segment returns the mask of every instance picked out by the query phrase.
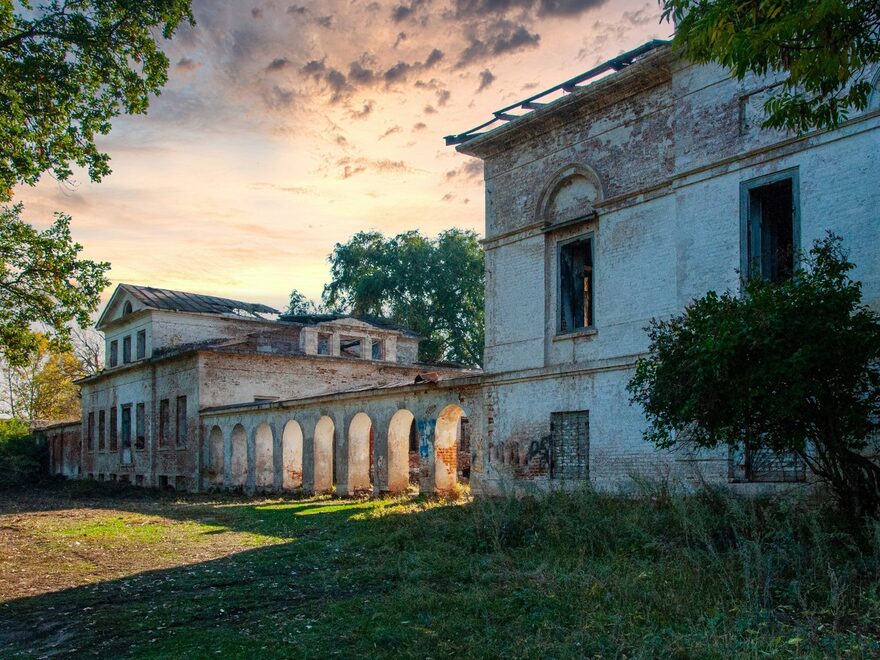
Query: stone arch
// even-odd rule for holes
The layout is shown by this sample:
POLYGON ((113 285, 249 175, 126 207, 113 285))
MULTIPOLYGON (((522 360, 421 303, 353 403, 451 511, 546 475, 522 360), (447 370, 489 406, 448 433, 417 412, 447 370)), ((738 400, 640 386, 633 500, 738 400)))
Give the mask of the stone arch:
POLYGON ((257 489, 268 490, 274 488, 274 462, 273 451, 274 439, 272 430, 268 422, 261 422, 254 431, 254 484, 257 489))
POLYGON ((557 171, 545 188, 539 200, 537 212, 537 220, 547 226, 559 224, 594 214, 594 205, 605 197, 600 178, 592 168, 581 164, 570 164, 557 171))
POLYGON ((282 435, 282 487, 286 490, 294 490, 302 487, 303 477, 303 435, 302 428, 296 420, 289 420, 284 427, 282 435))
POLYGON ((400 409, 393 416, 390 422, 387 435, 388 451, 388 482, 387 487, 390 492, 404 492, 408 489, 410 481, 410 440, 415 424, 415 418, 413 413, 407 409, 400 409))
POLYGON ((314 432, 314 491, 317 493, 330 491, 333 487, 335 434, 335 426, 333 420, 327 416, 322 416, 316 424, 314 432))
POLYGON ((464 410, 456 404, 450 404, 445 407, 437 417, 434 435, 434 490, 438 493, 448 493, 454 491, 458 482, 458 450, 461 421, 465 414, 464 410))
POLYGON ((349 493, 370 490, 372 485, 371 475, 372 471, 373 441, 373 422, 365 412, 358 412, 352 419, 349 425, 347 442, 348 456, 348 471, 346 483, 349 493))
POLYGON ((230 437, 230 443, 231 447, 230 456, 230 481, 232 486, 246 486, 248 473, 247 456, 247 435, 244 428, 241 424, 236 424, 233 428, 230 437))
POLYGON ((210 430, 208 442, 209 457, 208 464, 208 479, 211 484, 222 485, 224 480, 224 468, 225 464, 224 447, 224 438, 222 430, 219 425, 214 425, 210 430))

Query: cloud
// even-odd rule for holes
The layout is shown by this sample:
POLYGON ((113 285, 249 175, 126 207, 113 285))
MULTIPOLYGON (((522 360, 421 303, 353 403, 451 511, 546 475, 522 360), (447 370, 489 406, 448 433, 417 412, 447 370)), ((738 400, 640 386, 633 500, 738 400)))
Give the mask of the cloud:
POLYGON ((261 189, 274 190, 287 193, 301 195, 309 194, 313 192, 311 188, 300 186, 286 186, 275 184, 268 182, 255 182, 250 185, 251 189, 263 190, 261 189))
POLYGON ((486 69, 479 73, 480 79, 479 88, 478 86, 477 93, 478 93, 490 87, 492 83, 496 80, 496 76, 492 72, 486 69))
POLYGON ((257 19, 262 18, 263 14, 263 10, 260 8, 254 8, 252 9, 251 10, 251 14, 254 19, 257 19))
POLYGON ((375 103, 372 99, 365 102, 360 110, 352 110, 350 113, 351 118, 356 119, 363 119, 370 115, 375 108, 375 103))
POLYGON ((538 12, 538 16, 572 17, 577 16, 586 11, 601 6, 607 0, 540 0, 538 12))
POLYGON ((279 71, 287 67, 291 63, 287 58, 280 57, 273 60, 266 68, 266 72, 272 72, 279 71))
POLYGON ((353 158, 345 157, 336 162, 337 167, 342 168, 338 178, 347 179, 365 172, 372 172, 381 174, 410 172, 411 168, 402 160, 379 159, 372 159, 364 157, 353 158))
POLYGON ((529 31, 525 25, 517 24, 507 20, 499 20, 493 22, 486 27, 485 32, 481 37, 472 36, 467 47, 460 53, 456 68, 461 68, 509 53, 537 47, 540 41, 540 35, 529 31))
POLYGON ((316 17, 314 20, 316 24, 326 29, 332 28, 333 22, 333 16, 328 15, 324 16, 316 17))
POLYGON ((401 43, 407 39, 407 34, 402 31, 398 33, 398 34, 392 47, 396 49, 399 45, 401 43))
POLYGON ((645 25, 653 21, 659 22, 659 14, 656 5, 649 3, 637 10, 624 12, 622 16, 624 21, 628 22, 634 26, 640 26, 645 25))
POLYGON ((350 63, 348 76, 349 80, 354 83, 360 85, 368 85, 372 83, 376 76, 375 72, 371 69, 366 68, 358 61, 350 63))
POLYGON ((451 92, 445 89, 440 89, 442 90, 437 90, 437 105, 442 107, 447 104, 451 97, 451 92))
POLYGON ((455 199, 455 195, 451 193, 447 193, 442 196, 441 201, 446 202, 450 202, 455 199))
POLYGON ((425 106, 423 110, 425 114, 433 114, 437 113, 437 110, 431 105, 429 104, 425 106))
POLYGON ((398 133, 402 131, 402 129, 399 125, 395 125, 386 130, 378 139, 381 140, 393 134, 398 133))
POLYGON ((483 170, 483 165, 481 160, 477 159, 469 159, 458 168, 447 171, 445 175, 446 180, 449 181, 456 179, 471 180, 477 180, 482 176, 483 170))
POLYGON ((186 72, 190 72, 194 71, 202 65, 194 60, 187 57, 181 57, 177 62, 175 66, 177 70, 186 72))
POLYGON ((427 129, 427 125, 423 122, 417 122, 413 127, 413 132, 419 132, 423 131, 427 129))
POLYGON ((455 5, 455 14, 457 18, 474 17, 495 16, 505 14, 513 10, 527 10, 532 8, 534 4, 534 0, 456 0, 455 5))
POLYGON ((441 61, 444 57, 444 52, 436 48, 434 48, 429 55, 425 61, 423 66, 426 68, 430 68, 441 61))

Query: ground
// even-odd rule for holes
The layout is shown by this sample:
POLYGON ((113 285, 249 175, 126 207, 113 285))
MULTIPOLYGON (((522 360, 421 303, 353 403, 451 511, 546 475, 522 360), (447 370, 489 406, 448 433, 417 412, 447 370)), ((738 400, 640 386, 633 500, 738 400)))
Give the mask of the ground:
POLYGON ((645 504, 589 494, 516 502, 429 501, 412 497, 365 500, 319 498, 247 499, 241 497, 161 494, 107 484, 65 485, 0 493, 0 656, 101 655, 107 657, 295 656, 513 657, 802 655, 880 655, 880 606, 877 544, 857 551, 817 557, 821 548, 850 547, 840 535, 823 547, 826 531, 799 531, 808 519, 797 513, 788 541, 768 522, 769 546, 757 532, 741 533, 753 506, 672 500, 645 504), (719 505, 731 524, 717 527, 719 505), (798 567, 801 585, 791 579, 789 568, 798 567))

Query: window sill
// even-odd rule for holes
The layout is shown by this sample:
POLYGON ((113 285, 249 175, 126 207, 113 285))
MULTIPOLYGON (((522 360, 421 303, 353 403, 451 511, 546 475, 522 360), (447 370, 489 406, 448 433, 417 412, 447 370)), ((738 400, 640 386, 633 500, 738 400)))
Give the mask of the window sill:
POLYGON ((562 334, 558 334, 553 337, 553 341, 559 341, 580 338, 592 337, 598 334, 597 329, 593 326, 583 328, 562 334))

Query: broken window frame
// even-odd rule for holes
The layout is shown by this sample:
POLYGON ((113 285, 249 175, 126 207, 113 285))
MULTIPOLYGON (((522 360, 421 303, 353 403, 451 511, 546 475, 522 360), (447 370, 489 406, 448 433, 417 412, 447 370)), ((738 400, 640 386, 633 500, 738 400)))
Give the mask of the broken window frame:
POLYGON ((118 440, 117 417, 117 409, 115 405, 110 408, 109 421, 109 451, 118 451, 118 440))
POLYGON ((169 439, 170 413, 170 400, 167 398, 159 400, 159 424, 158 443, 160 448, 167 448, 169 439))
POLYGON ((767 448, 750 448, 747 443, 728 448, 728 480, 732 483, 801 483, 806 481, 806 463, 796 452, 776 452, 767 448))
POLYGON ((556 249, 556 336, 595 331, 595 277, 596 267, 595 232, 591 231, 557 242, 556 249), (588 244, 589 263, 589 275, 580 280, 580 286, 576 286, 572 275, 572 296, 578 291, 583 291, 582 308, 578 308, 576 301, 572 300, 574 307, 566 314, 566 299, 568 295, 566 291, 565 277, 567 273, 564 267, 565 253, 573 250, 574 246, 582 243, 588 244), (582 316, 583 325, 574 325, 576 316, 582 316), (572 327, 568 327, 567 316, 572 317, 572 327))
POLYGON ((116 367, 118 364, 118 340, 112 340, 110 344, 109 367, 116 367))
POLYGON ((127 364, 131 362, 131 335, 127 335, 123 337, 122 352, 122 363, 127 364))
POLYGON ((103 409, 98 412, 98 450, 103 451, 107 449, 106 436, 106 413, 103 409))
POLYGON ((135 450, 142 450, 146 448, 145 427, 146 423, 145 406, 145 402, 136 403, 135 422, 135 450))
POLYGON ((757 198, 762 190, 790 181, 792 206, 791 215, 791 272, 798 268, 798 252, 800 248, 800 214, 799 169, 796 167, 740 182, 740 210, 741 278, 743 285, 753 276, 768 277, 774 281, 780 281, 786 278, 790 273, 773 278, 765 259, 766 248, 763 244, 764 232, 761 231, 761 210, 757 198))
POLYGON ((176 444, 177 448, 185 448, 187 443, 187 426, 188 422, 187 409, 187 398, 185 395, 177 396, 176 407, 176 444))
POLYGON ((92 453, 95 449, 95 423, 94 412, 90 411, 87 416, 87 450, 92 453))
POLYGON ((136 358, 139 360, 146 358, 146 330, 142 329, 137 332, 136 339, 136 358))

